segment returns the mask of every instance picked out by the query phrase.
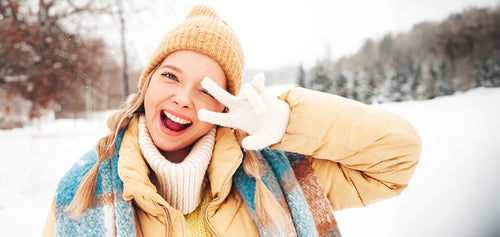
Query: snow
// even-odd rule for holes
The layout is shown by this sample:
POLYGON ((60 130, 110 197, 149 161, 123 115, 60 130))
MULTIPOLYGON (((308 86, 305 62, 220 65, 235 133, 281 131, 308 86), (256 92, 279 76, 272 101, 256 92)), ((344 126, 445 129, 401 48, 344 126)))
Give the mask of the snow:
POLYGON ((500 187, 497 183, 500 179, 500 174, 497 169, 500 165, 500 145, 498 137, 500 133, 500 88, 490 89, 479 88, 468 92, 450 97, 443 97, 427 101, 386 104, 379 106, 396 113, 407 119, 419 132, 424 142, 420 162, 408 188, 400 196, 366 207, 338 212, 337 216, 341 230, 345 236, 419 236, 499 236, 500 230, 498 223, 500 216, 500 187))
MULTIPOLYGON (((500 218, 500 187, 497 183, 500 179, 500 145, 498 137, 500 133, 500 88, 487 89, 479 88, 461 94, 429 100, 375 105, 400 115, 412 123, 419 132, 423 141, 423 148, 420 162, 408 188, 399 196, 366 207, 345 210, 336 212, 336 216, 343 237, 372 236, 500 236, 500 227, 497 223, 500 218)), ((0 130, 0 225, 2 236, 40 236, 42 231, 47 213, 58 181, 75 160, 92 148, 96 141, 107 132, 105 125, 105 114, 89 120, 57 120, 22 129, 0 130)), ((276 94, 292 85, 273 87, 271 93, 276 94)))

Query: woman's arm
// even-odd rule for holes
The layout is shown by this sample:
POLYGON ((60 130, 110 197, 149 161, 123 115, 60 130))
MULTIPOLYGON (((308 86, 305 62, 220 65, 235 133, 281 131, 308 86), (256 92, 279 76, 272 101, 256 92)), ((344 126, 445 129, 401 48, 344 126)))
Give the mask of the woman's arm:
POLYGON ((289 124, 280 143, 271 146, 271 148, 299 153, 309 156, 313 167, 323 185, 334 210, 367 205, 374 202, 397 195, 407 186, 418 162, 421 148, 421 141, 419 135, 411 125, 403 119, 389 112, 351 100, 329 94, 308 90, 301 88, 296 88, 285 93, 279 97, 290 105, 291 110, 289 124))

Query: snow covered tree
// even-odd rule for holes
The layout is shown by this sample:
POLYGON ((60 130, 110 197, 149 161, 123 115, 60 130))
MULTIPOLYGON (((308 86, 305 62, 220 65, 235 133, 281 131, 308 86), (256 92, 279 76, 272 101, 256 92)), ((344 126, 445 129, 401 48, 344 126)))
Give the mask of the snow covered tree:
POLYGON ((328 64, 324 62, 319 62, 316 66, 312 68, 311 73, 312 74, 311 79, 311 89, 320 91, 325 92, 329 92, 331 89, 333 85, 333 80, 332 82, 330 70, 328 70, 329 64, 328 64))
POLYGON ((496 63, 494 58, 486 58, 488 59, 483 58, 478 60, 476 68, 473 72, 473 76, 475 80, 476 86, 481 87, 500 87, 500 53, 498 58, 496 58, 496 63))
POLYGON ((393 37, 392 38, 391 34, 386 34, 381 41, 379 45, 379 53, 382 57, 386 57, 390 56, 394 53, 395 47, 393 37))
POLYGON ((348 96, 348 98, 355 100, 360 101, 360 97, 359 93, 360 87, 360 78, 358 70, 353 73, 352 80, 352 87, 349 91, 348 96))
POLYGON ((439 75, 437 67, 433 64, 431 64, 429 70, 429 74, 428 79, 425 84, 426 91, 425 95, 426 95, 425 99, 432 99, 438 96, 437 83, 437 82, 439 79, 439 75))
POLYGON ((334 90, 336 95, 342 96, 343 97, 347 97, 347 85, 348 81, 346 76, 341 72, 339 72, 335 80, 335 88, 334 90))
POLYGON ((413 64, 412 65, 411 71, 412 79, 410 83, 410 90, 412 97, 412 99, 416 99, 420 98, 419 89, 420 85, 421 85, 423 80, 422 71, 422 66, 419 60, 413 64))
POLYGON ((376 90, 376 82, 375 73, 374 73, 372 68, 368 67, 366 67, 362 74, 359 78, 358 86, 353 87, 357 90, 358 94, 358 100, 364 103, 369 104, 373 102, 375 96, 376 90))
POLYGON ((301 64, 298 69, 297 78, 297 85, 300 87, 307 88, 306 85, 306 77, 305 73, 306 73, 304 69, 302 64, 301 64))
POLYGON ((439 75, 437 83, 438 95, 439 96, 450 95, 454 93, 452 78, 451 77, 446 62, 442 62, 439 66, 439 75))

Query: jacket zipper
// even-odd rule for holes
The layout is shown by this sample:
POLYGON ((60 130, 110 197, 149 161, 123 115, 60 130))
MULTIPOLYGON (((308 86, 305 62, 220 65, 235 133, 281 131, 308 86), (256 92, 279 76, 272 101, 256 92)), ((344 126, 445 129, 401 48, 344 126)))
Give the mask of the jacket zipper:
MULTIPOLYGON (((206 205, 204 209, 204 220, 205 224, 213 236, 218 236, 212 225, 209 222, 207 214, 208 207, 212 205, 214 203, 220 200, 221 196, 221 195, 218 198, 213 200, 206 205)), ((233 168, 231 171, 231 175, 227 176, 222 186, 221 193, 222 194, 223 193, 227 183, 228 183, 229 178, 232 177, 239 165, 234 167, 233 168)), ((244 157, 240 157, 239 160, 238 164, 241 164, 242 158, 244 157)))
POLYGON ((167 208, 161 204, 155 201, 154 202, 164 210, 165 214, 165 221, 166 225, 165 228, 165 232, 167 237, 171 237, 172 235, 172 226, 170 214, 167 208))

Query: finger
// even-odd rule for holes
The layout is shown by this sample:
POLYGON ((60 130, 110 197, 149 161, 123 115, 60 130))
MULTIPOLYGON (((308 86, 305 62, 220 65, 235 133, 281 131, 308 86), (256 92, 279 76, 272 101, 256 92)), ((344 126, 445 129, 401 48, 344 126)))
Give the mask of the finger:
POLYGON ((229 113, 219 113, 211 111, 204 109, 200 109, 198 112, 198 118, 203 121, 210 123, 215 124, 226 127, 234 127, 234 122, 229 113))
POLYGON ((271 144, 275 144, 267 138, 267 136, 263 136, 260 134, 255 134, 244 138, 242 141, 242 145, 244 149, 249 150, 260 150, 266 147, 271 144))
POLYGON ((247 83, 243 85, 240 93, 240 97, 248 100, 253 109, 257 115, 259 115, 265 112, 266 108, 266 106, 262 100, 261 96, 258 93, 253 86, 247 83))
POLYGON ((211 79, 207 77, 205 77, 201 82, 202 87, 207 90, 210 94, 220 102, 226 106, 230 109, 236 104, 237 100, 237 98, 222 88, 218 85, 211 79))
POLYGON ((256 75, 255 75, 252 80, 252 86, 257 90, 259 94, 262 94, 264 92, 265 88, 264 83, 265 85, 265 78, 264 73, 260 73, 256 75))

